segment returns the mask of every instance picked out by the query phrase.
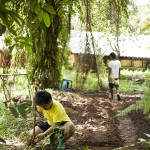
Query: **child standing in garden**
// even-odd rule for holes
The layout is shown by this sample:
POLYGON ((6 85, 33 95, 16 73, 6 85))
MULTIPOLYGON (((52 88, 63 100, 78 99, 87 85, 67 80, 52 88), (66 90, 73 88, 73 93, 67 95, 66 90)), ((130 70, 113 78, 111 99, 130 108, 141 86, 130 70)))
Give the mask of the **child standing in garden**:
MULTIPOLYGON (((45 136, 50 135, 50 143, 47 145, 54 145, 55 141, 58 140, 57 131, 58 133, 58 128, 61 128, 62 130, 62 135, 59 140, 59 145, 58 143, 57 149, 64 149, 65 147, 66 141, 74 134, 75 130, 74 124, 73 124, 68 116, 65 111, 64 107, 58 101, 52 100, 51 94, 49 92, 45 91, 39 91, 35 96, 35 104, 38 112, 42 113, 47 119, 47 122, 42 123, 39 125, 35 127, 35 137, 34 141, 30 140, 29 143, 34 142, 32 143, 36 143, 43 139, 45 136)), ((30 139, 33 139, 33 128, 30 132, 30 139)))
POLYGON ((121 64, 119 60, 116 60, 116 54, 113 52, 110 53, 110 58, 111 60, 108 65, 109 69, 108 74, 109 87, 111 95, 111 100, 113 100, 113 88, 115 85, 118 100, 120 100, 119 87, 120 72, 121 64))

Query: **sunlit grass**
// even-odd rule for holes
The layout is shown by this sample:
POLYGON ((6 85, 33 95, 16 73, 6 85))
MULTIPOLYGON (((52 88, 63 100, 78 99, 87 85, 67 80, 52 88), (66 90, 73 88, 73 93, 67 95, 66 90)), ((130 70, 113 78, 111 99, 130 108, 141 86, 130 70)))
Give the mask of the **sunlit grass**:
MULTIPOLYGON (((144 72, 142 71, 136 71, 122 70, 121 73, 121 77, 119 85, 120 87, 120 92, 137 91, 143 91, 147 88, 145 84, 141 84, 132 80, 132 77, 135 76, 144 76, 145 74, 146 78, 150 73, 148 70, 144 72)), ((98 85, 98 79, 96 73, 89 73, 83 89, 84 90, 97 91, 101 90, 100 89, 98 85)), ((76 85, 76 74, 75 70, 63 70, 62 75, 63 73, 63 78, 67 79, 72 80, 73 84, 73 88, 75 89, 79 87, 81 85, 76 85)), ((104 74, 100 76, 101 80, 102 80, 103 84, 107 89, 108 87, 108 83, 107 72, 104 73, 104 74)))
MULTIPOLYGON (((79 81, 77 85, 76 82, 76 71, 74 70, 63 70, 62 75, 63 73, 63 79, 67 79, 72 80, 72 84, 73 82, 72 87, 74 89, 80 89, 82 82, 82 78, 80 74, 78 80, 79 81), (81 78, 81 83, 80 81, 81 78)), ((83 89, 86 90, 90 90, 95 91, 99 90, 98 81, 96 73, 90 73, 89 75, 88 73, 87 79, 84 85, 83 89)))
POLYGON ((141 76, 149 77, 148 76, 150 75, 150 71, 148 70, 144 71, 140 71, 134 70, 136 71, 129 70, 125 69, 127 70, 124 69, 122 70, 121 71, 121 78, 124 79, 132 79, 132 77, 141 76))
POLYGON ((120 92, 124 92, 135 91, 144 91, 148 88, 145 86, 141 86, 141 84, 136 83, 132 81, 122 80, 120 80, 119 86, 120 92))
MULTIPOLYGON (((120 91, 126 92, 128 91, 141 90, 145 90, 146 87, 142 86, 138 83, 135 83, 133 80, 132 82, 132 77, 138 76, 142 76, 149 77, 150 71, 148 70, 144 71, 146 72, 140 71, 122 70, 121 71, 120 87, 120 91)), ((28 81, 26 77, 27 76, 17 76, 14 78, 13 76, 9 76, 8 79, 9 82, 13 82, 15 83, 11 86, 8 87, 17 90, 13 92, 15 96, 16 92, 21 94, 22 93, 26 93, 28 88, 28 81), (26 89, 26 91, 21 91, 21 89, 26 89)), ((98 83, 97 73, 89 73, 87 77, 87 79, 83 87, 83 90, 89 91, 87 90, 94 91, 99 91, 100 89, 98 83)), ((62 72, 62 79, 67 79, 72 80, 72 88, 75 89, 79 89, 81 86, 82 80, 78 82, 80 84, 76 84, 76 71, 74 70, 67 70, 63 69, 62 72)), ((106 69, 100 77, 102 81, 104 86, 108 88, 108 80, 107 76, 108 74, 106 69)), ((18 73, 26 73, 26 70, 24 69, 17 69, 18 73)), ((9 69, 9 73, 15 73, 16 71, 17 70, 9 69)), ((45 89, 51 92, 53 90, 51 89, 45 89)), ((2 73, 2 69, 0 69, 0 73, 2 73)), ((1 92, 4 89, 0 88, 1 92)), ((1 80, 0 83, 1 84, 2 84, 1 80)))

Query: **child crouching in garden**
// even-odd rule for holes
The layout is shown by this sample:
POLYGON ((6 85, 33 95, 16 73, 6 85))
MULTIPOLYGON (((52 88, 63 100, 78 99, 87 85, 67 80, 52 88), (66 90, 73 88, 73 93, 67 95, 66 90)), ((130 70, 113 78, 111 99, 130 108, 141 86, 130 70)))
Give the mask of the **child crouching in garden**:
POLYGON ((55 100, 52 100, 51 94, 49 92, 45 91, 39 91, 35 96, 35 101, 36 107, 38 112, 43 114, 47 119, 47 122, 42 123, 35 127, 35 137, 34 141, 32 141, 33 137, 33 128, 30 132, 30 137, 31 139, 29 143, 34 142, 32 143, 36 143, 42 140, 45 136, 50 135, 50 143, 47 144, 53 146, 56 141, 57 139, 58 141, 57 131, 58 133, 58 127, 62 128, 62 135, 59 140, 59 145, 58 143, 57 149, 64 149, 66 144, 66 141, 73 135, 75 131, 75 127, 66 113, 66 112, 62 104, 55 100))

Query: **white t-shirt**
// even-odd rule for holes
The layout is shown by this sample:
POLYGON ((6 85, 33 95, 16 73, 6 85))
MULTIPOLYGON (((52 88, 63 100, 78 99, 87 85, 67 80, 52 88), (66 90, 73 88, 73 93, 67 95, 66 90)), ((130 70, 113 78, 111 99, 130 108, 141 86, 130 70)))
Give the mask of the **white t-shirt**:
POLYGON ((113 78, 118 78, 119 76, 119 69, 121 66, 121 64, 119 60, 111 60, 108 65, 111 69, 110 77, 113 78))

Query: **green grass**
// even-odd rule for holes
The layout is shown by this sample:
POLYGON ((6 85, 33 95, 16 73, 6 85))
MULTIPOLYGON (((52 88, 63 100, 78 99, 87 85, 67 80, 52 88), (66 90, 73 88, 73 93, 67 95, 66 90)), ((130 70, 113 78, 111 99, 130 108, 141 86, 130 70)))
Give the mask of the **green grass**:
MULTIPOLYGON (((142 84, 131 80, 132 78, 130 77, 135 76, 141 76, 145 75, 147 78, 150 74, 150 70, 149 72, 148 70, 144 72, 140 71, 136 71, 122 70, 121 73, 121 77, 119 85, 120 87, 120 92, 125 92, 138 90, 136 91, 144 91, 148 88, 142 84)), ((98 85, 98 81, 96 73, 89 73, 87 79, 87 80, 84 86, 83 90, 89 91, 88 90, 92 91, 96 91, 100 90, 99 86, 98 85)), ((75 70, 63 70, 62 75, 63 73, 63 78, 72 80, 73 84, 73 88, 76 89, 81 85, 76 85, 76 74, 75 70)), ((102 76, 101 74, 101 79, 103 82, 104 86, 108 88, 108 83, 107 72, 103 72, 105 73, 102 76)))
MULTIPOLYGON (((90 73, 87 77, 87 79, 83 88, 85 91, 89 90, 96 91, 100 89, 98 85, 98 82, 96 73, 90 73)), ((79 84, 76 84, 76 71, 74 70, 63 70, 62 75, 63 73, 63 79, 67 79, 72 80, 73 85, 72 86, 73 89, 79 89, 81 85, 81 83, 79 80, 79 84)), ((80 74, 79 77, 81 79, 82 79, 80 74)))
POLYGON ((149 77, 150 75, 150 71, 149 70, 143 71, 139 71, 135 70, 135 71, 124 69, 122 70, 121 71, 121 78, 124 79, 131 79, 133 77, 138 76, 142 76, 149 77))
POLYGON ((133 91, 145 91, 147 88, 147 84, 148 86, 147 82, 148 84, 150 76, 150 72, 149 70, 143 71, 136 71, 135 69, 135 71, 124 69, 125 70, 121 70, 121 76, 120 74, 121 78, 119 86, 120 84, 120 91, 124 92, 133 91), (136 82, 131 78, 135 78, 140 76, 145 76, 146 80, 142 83, 143 82, 136 82))
POLYGON ((141 86, 141 84, 136 83, 132 81, 122 80, 120 80, 119 86, 120 92, 124 92, 135 91, 144 91, 148 88, 145 86, 141 86))
MULTIPOLYGON (((145 76, 147 77, 147 81, 149 81, 150 75, 150 71, 148 70, 144 71, 146 72, 140 71, 122 70, 121 71, 120 89, 120 91, 125 92, 137 90, 145 90, 146 88, 147 87, 143 87, 142 84, 138 83, 135 83, 135 82, 131 80, 133 76, 145 76)), ((88 91, 99 91, 100 89, 98 85, 98 81, 96 73, 89 73, 87 77, 87 79, 84 85, 83 90, 88 91)), ((68 79, 72 80, 73 84, 73 89, 79 89, 81 86, 81 82, 82 80, 78 83, 80 84, 76 84, 76 71, 74 70, 67 70, 63 69, 62 72, 62 79, 68 79)), ((14 89, 28 89, 28 81, 26 77, 24 76, 16 76, 15 79, 15 84, 10 88, 14 89)), ((108 81, 107 76, 108 74, 106 69, 104 69, 102 76, 101 74, 101 79, 104 85, 104 86, 108 88, 108 81)), ((19 92, 16 90, 17 91, 13 91, 14 95, 17 93, 18 94, 24 94, 28 92, 29 91, 21 90, 19 92)), ((26 70, 22 69, 18 69, 17 68, 17 72, 22 73, 26 73, 26 70)), ((16 70, 10 69, 9 68, 9 73, 13 73, 16 72, 16 70)), ((10 76, 9 78, 8 76, 8 81, 14 81, 14 78, 10 76)), ((0 69, 0 73, 2 73, 2 69, 0 69)), ((80 74, 80 78, 82 79, 81 76, 80 74)), ((1 88, 0 88, 1 91, 3 89, 1 88)), ((46 90, 50 90, 52 89, 48 89, 46 90)), ((0 83, 1 85, 1 80, 0 83)))

